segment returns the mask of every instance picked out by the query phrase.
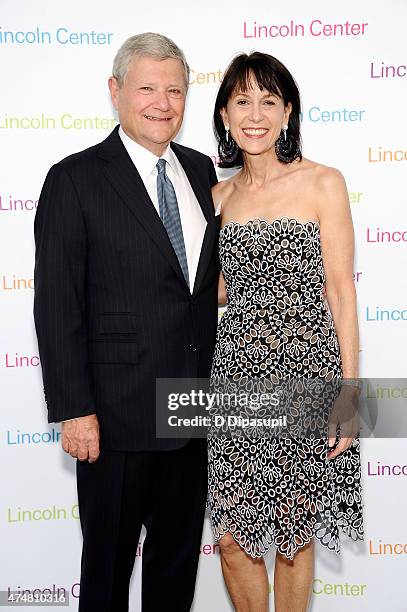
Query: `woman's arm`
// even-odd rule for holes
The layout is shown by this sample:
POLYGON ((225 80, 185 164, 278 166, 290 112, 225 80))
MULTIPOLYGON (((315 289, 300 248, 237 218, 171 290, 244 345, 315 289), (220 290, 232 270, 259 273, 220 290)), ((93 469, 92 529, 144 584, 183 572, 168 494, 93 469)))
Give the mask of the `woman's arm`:
POLYGON ((219 276, 218 291, 218 304, 221 306, 225 306, 227 303, 227 294, 226 290, 225 281, 222 272, 221 272, 219 276))
MULTIPOLYGON (((215 210, 215 214, 217 211, 219 215, 221 211, 217 209, 221 206, 222 194, 224 190, 226 180, 218 183, 212 187, 212 196, 215 210)), ((218 286, 218 305, 222 306, 226 305, 227 301, 227 296, 225 283, 224 278, 222 272, 220 272, 218 286)))
MULTIPOLYGON (((358 365, 359 355, 359 338, 357 317, 356 294, 353 278, 354 238, 353 227, 346 185, 340 172, 331 168, 327 168, 321 173, 319 189, 321 240, 321 247, 326 280, 326 296, 332 315, 338 339, 342 363, 343 378, 357 378, 359 371, 358 365)), ((328 442, 330 449, 327 454, 327 459, 332 460, 350 447, 360 428, 358 410, 358 390, 353 386, 343 386, 334 404, 328 423, 328 442), (339 443, 335 446, 336 434, 338 424, 340 429, 339 443)))
POLYGON ((344 178, 340 172, 332 168, 324 168, 318 181, 319 207, 319 212, 321 231, 321 248, 326 280, 326 297, 331 311, 337 334, 341 354, 343 374, 343 378, 357 378, 359 373, 358 365, 359 357, 359 338, 357 317, 356 292, 353 277, 354 245, 354 235, 347 190, 344 178))

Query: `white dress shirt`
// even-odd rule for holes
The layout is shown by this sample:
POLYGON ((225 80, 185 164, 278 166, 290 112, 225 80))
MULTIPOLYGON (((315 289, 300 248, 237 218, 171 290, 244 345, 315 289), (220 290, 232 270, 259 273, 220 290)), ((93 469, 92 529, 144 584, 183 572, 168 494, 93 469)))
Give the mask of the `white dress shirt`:
POLYGON ((193 288, 207 222, 182 166, 169 145, 160 158, 130 138, 120 126, 119 135, 145 186, 149 196, 159 216, 159 207, 157 191, 157 179, 158 171, 156 165, 159 159, 166 159, 166 172, 173 185, 177 198, 188 266, 190 290, 192 294, 193 288))

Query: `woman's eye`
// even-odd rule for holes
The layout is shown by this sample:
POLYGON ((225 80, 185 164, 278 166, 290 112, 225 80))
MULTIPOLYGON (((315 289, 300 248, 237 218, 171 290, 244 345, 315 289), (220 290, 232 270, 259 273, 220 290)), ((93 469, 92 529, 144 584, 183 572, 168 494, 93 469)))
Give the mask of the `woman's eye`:
POLYGON ((265 103, 266 105, 270 105, 271 106, 275 105, 275 102, 272 100, 266 100, 265 103))
POLYGON ((247 101, 245 100, 238 100, 237 103, 239 105, 243 105, 247 104, 247 101))

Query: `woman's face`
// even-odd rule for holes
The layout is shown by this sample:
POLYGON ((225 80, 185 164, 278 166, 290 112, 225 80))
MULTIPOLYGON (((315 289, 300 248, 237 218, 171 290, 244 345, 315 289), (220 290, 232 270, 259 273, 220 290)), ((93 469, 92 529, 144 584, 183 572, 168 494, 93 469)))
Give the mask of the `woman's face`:
POLYGON ((253 78, 250 88, 245 92, 234 91, 225 108, 220 111, 225 125, 229 127, 231 135, 242 151, 252 155, 258 155, 274 149, 275 142, 280 135, 283 125, 287 125, 292 106, 290 102, 285 108, 283 99, 265 90, 261 90, 253 78))

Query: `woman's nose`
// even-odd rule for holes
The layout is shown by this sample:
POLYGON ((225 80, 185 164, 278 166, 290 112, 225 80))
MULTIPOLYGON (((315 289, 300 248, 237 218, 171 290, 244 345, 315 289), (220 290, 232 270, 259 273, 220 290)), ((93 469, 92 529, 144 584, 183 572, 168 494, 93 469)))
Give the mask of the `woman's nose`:
POLYGON ((261 105, 259 104, 253 104, 250 106, 249 119, 255 122, 259 122, 263 118, 262 115, 261 105))

